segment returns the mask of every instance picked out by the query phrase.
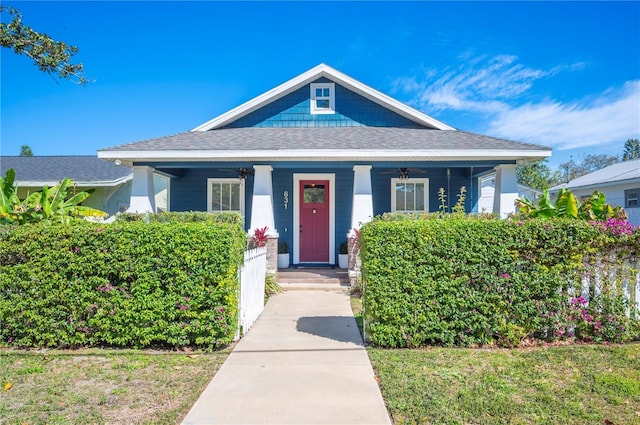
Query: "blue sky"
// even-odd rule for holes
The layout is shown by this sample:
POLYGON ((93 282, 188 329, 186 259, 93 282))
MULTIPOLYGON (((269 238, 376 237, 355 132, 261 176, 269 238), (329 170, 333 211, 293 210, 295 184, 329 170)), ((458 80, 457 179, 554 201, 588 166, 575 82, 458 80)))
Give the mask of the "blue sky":
POLYGON ((17 155, 22 144, 30 145, 36 155, 94 154, 101 148, 186 131, 262 93, 322 62, 461 130, 552 146, 551 166, 588 154, 621 154, 625 140, 640 137, 640 2, 173 2, 43 2, 3 1, 4 5, 19 8, 26 25, 80 48, 76 61, 84 63, 86 75, 95 81, 84 87, 43 74, 28 59, 1 49, 1 155, 17 155))

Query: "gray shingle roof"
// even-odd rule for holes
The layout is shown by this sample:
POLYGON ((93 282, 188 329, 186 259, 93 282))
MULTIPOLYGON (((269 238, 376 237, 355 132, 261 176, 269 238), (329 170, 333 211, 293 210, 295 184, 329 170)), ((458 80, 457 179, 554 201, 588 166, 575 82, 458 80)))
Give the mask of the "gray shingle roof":
POLYGON ((131 168, 124 166, 116 166, 111 162, 92 156, 40 156, 28 157, 2 156, 0 160, 0 171, 3 177, 8 169, 13 168, 16 172, 16 180, 24 182, 56 182, 68 177, 79 183, 98 183, 109 184, 132 175, 131 168))
POLYGON ((225 129, 187 132, 103 149, 100 151, 124 151, 207 150, 262 150, 329 149, 333 150, 348 149, 371 149, 401 151, 401 150, 436 149, 493 150, 491 149, 550 151, 548 147, 486 136, 462 131, 380 127, 332 127, 278 128, 252 128, 225 129))

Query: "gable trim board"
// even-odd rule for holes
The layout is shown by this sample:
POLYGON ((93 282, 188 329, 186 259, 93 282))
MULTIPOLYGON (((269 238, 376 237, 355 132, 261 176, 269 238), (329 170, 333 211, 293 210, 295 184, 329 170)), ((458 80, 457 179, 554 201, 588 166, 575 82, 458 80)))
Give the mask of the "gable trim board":
POLYGON ((455 130, 454 128, 406 105, 344 74, 325 64, 321 64, 309 70, 223 114, 191 130, 192 132, 201 131, 207 131, 223 127, 276 100, 320 78, 325 77, 378 104, 389 109, 418 124, 426 127, 441 130, 455 130))

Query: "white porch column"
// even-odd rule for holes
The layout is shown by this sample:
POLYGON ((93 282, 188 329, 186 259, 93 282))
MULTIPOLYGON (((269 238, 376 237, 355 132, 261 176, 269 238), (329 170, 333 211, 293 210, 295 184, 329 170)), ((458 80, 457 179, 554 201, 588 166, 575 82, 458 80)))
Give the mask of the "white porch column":
POLYGON ((493 213, 499 213, 500 217, 504 218, 508 216, 508 214, 516 212, 515 201, 518 197, 518 191, 516 171, 517 164, 503 164, 495 167, 496 172, 493 209, 493 213))
POLYGON ((130 205, 126 212, 139 213, 155 213, 155 195, 153 181, 153 168, 148 166, 133 166, 133 177, 130 201, 130 205))
POLYGON ((356 165, 353 167, 354 173, 353 198, 352 209, 351 229, 349 231, 349 236, 353 234, 353 229, 359 229, 362 224, 372 221, 373 214, 373 200, 372 196, 371 169, 372 165, 356 165))
POLYGON ((272 173, 273 168, 269 165, 254 165, 255 172, 253 192, 250 228, 249 232, 251 236, 254 229, 259 228, 268 227, 267 235, 274 237, 279 237, 278 233, 275 227, 273 202, 272 173))

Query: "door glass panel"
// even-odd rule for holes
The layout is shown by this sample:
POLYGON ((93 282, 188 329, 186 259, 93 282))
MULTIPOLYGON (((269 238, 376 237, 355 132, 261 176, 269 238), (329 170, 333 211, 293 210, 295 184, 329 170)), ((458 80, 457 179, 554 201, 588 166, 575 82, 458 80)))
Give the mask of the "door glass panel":
POLYGON ((218 183, 213 183, 212 186, 212 195, 211 197, 212 201, 211 210, 214 211, 219 211, 221 208, 221 185, 218 183))
POLYGON ((311 185, 304 185, 304 196, 303 196, 305 204, 312 203, 325 203, 325 185, 309 184, 311 185))

